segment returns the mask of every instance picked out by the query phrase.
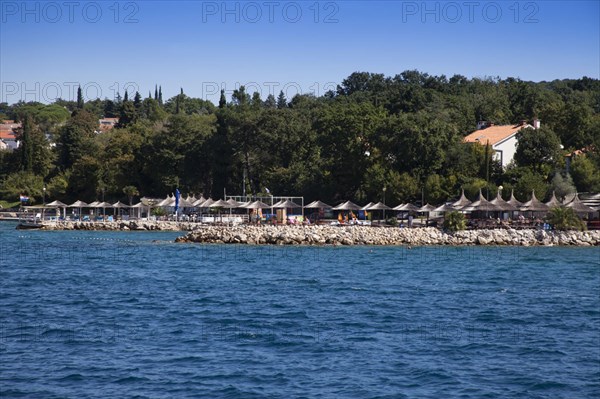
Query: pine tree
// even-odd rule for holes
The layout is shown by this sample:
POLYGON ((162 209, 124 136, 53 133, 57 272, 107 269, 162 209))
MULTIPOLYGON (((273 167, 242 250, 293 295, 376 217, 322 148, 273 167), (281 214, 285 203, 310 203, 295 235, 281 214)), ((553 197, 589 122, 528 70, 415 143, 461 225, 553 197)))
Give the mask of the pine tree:
POLYGON ((282 109, 287 107, 287 101, 283 92, 284 91, 280 91, 279 95, 277 99, 277 107, 278 109, 282 109))
POLYGON ((141 103, 141 95, 136 91, 134 98, 134 104, 136 107, 137 109, 140 105, 141 103))
POLYGON ((220 96, 219 104, 218 107, 222 109, 223 108, 226 106, 226 100, 225 93, 224 89, 221 89, 220 96))
POLYGON ((77 92, 77 108, 82 109, 83 109, 84 105, 84 103, 81 86, 79 86, 77 92))

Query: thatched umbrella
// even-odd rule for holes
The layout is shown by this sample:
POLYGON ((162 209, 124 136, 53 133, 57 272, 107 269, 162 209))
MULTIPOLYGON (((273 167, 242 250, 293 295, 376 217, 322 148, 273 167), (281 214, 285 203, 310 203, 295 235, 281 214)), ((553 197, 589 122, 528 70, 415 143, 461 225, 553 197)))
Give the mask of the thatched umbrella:
POLYGON ((504 200, 501 196, 501 194, 499 190, 496 197, 496 198, 489 202, 492 204, 498 207, 500 211, 517 211, 518 209, 517 207, 504 200))
POLYGON ((67 207, 72 208, 78 208, 79 210, 79 217, 81 221, 81 211, 83 207, 87 207, 90 206, 86 203, 80 200, 77 200, 72 204, 67 207))
POLYGON ((464 193, 464 189, 462 189, 461 193, 461 197, 456 201, 450 204, 456 210, 461 209, 471 204, 471 201, 467 199, 464 193))
POLYGON ((456 211, 456 208, 449 204, 444 204, 438 207, 433 210, 435 212, 441 212, 445 213, 449 212, 456 211))
POLYGON ((192 203, 194 207, 198 207, 201 204, 207 200, 202 196, 198 199, 197 199, 194 201, 192 203))
POLYGON ((500 211, 499 207, 490 202, 486 200, 482 193, 482 191, 480 188, 478 198, 473 202, 471 204, 464 207, 461 210, 469 212, 478 211, 490 212, 500 211))
POLYGON ((369 203, 363 206, 360 210, 367 211, 371 206, 376 205, 372 202, 369 202, 369 203))
POLYGON ((304 208, 311 209, 330 209, 333 207, 319 200, 316 201, 314 201, 309 204, 304 206, 304 208))
POLYGON ((531 199, 523 204, 521 208, 522 211, 541 212, 545 212, 549 210, 549 206, 545 204, 538 200, 535 195, 535 190, 532 190, 532 194, 531 199))
POLYGON ((350 201, 346 201, 346 202, 340 204, 335 207, 332 208, 332 209, 337 211, 350 210, 359 210, 362 208, 350 201))
POLYGON ((63 208, 64 217, 66 218, 66 212, 67 204, 57 200, 56 200, 46 204, 46 206, 51 207, 59 208, 63 208))
POLYGON ((579 198, 578 194, 576 194, 572 201, 566 204, 565 207, 571 208, 577 213, 594 213, 595 211, 594 209, 584 204, 579 198))
POLYGON ((559 207, 562 206, 562 203, 556 198, 555 191, 554 192, 553 190, 551 199, 545 203, 549 208, 559 207))
POLYGON ((383 211, 383 218, 385 221, 385 211, 388 210, 392 210, 392 208, 386 205, 381 202, 378 202, 378 203, 368 206, 367 209, 369 211, 379 210, 383 211))
POLYGON ((121 212, 120 210, 124 208, 130 208, 130 206, 123 203, 119 201, 115 202, 117 203, 112 204, 112 207, 116 209, 118 214, 121 216, 121 212))
POLYGON ((427 213, 427 215, 426 226, 427 226, 429 221, 430 215, 431 212, 435 210, 436 207, 433 206, 428 203, 418 209, 418 212, 427 213))
POLYGON ((509 204, 517 208, 517 209, 521 209, 523 207, 523 203, 517 200, 514 195, 514 190, 511 190, 511 198, 506 202, 509 204))

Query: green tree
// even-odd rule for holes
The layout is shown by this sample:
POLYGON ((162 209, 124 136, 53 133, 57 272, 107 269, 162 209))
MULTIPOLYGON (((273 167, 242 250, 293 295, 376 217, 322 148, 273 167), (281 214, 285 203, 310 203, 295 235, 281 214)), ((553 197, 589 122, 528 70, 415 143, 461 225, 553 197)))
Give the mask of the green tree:
POLYGON ((518 166, 525 166, 534 168, 537 172, 541 173, 544 169, 544 165, 553 166, 560 161, 561 155, 561 144, 556 134, 551 129, 543 127, 539 129, 534 129, 528 128, 520 130, 517 134, 517 147, 514 158, 518 166))
POLYGON ((600 170, 596 164, 592 161, 590 156, 576 156, 571 163, 570 171, 575 185, 578 192, 600 192, 600 170))
POLYGON ((79 86, 77 92, 77 108, 82 109, 84 108, 84 100, 83 98, 81 86, 79 86))
POLYGON ((448 213, 445 215, 443 225, 444 229, 452 232, 464 230, 466 229, 466 219, 463 213, 457 211, 453 211, 448 213))
POLYGON ((572 208, 562 207, 556 207, 551 209, 547 216, 547 220, 549 224, 551 224, 554 229, 559 230, 578 230, 583 231, 586 227, 584 222, 583 222, 572 208))
POLYGON ((129 201, 129 205, 132 206, 133 204, 133 199, 134 197, 140 195, 139 191, 135 186, 129 185, 130 186, 125 186, 122 191, 128 197, 129 201))

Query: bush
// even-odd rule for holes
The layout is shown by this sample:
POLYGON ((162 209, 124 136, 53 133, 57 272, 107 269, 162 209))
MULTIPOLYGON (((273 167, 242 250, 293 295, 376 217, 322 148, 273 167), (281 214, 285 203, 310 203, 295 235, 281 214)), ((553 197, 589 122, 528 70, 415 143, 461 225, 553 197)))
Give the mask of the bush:
POLYGON ((457 211, 454 211, 446 214, 443 225, 444 229, 450 231, 458 231, 466 229, 466 220, 464 214, 457 211))
POLYGON ((547 217, 547 222, 552 225, 555 230, 578 230, 582 231, 586 229, 586 225, 572 208, 562 207, 556 207, 551 209, 547 217))
POLYGON ((386 223, 389 225, 396 227, 398 224, 397 218, 395 217, 391 217, 387 219, 386 223))

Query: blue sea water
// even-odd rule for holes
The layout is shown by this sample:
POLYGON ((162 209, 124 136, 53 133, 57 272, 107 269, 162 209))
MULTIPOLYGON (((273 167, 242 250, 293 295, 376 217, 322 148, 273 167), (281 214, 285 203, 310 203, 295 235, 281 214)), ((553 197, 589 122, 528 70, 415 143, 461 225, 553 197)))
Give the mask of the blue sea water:
POLYGON ((120 232, 58 232, 16 231, 13 223, 0 222, 0 397, 63 398, 107 397, 130 398, 591 398, 600 397, 600 248, 388 247, 288 247, 175 244, 173 239, 182 233, 120 232))

